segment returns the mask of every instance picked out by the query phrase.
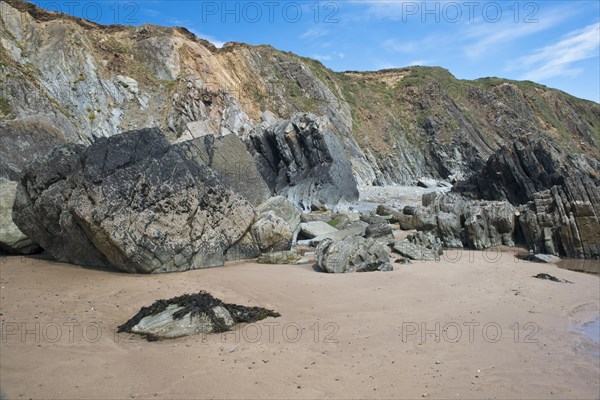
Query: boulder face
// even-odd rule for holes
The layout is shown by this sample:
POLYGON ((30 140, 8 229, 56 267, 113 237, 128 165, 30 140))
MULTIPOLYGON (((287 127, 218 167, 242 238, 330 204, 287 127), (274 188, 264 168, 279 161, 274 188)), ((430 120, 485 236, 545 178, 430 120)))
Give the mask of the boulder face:
POLYGON ((196 160, 201 164, 205 164, 220 175, 225 183, 229 185, 238 193, 245 197, 256 207, 271 197, 271 192, 260 174, 252 157, 248 152, 242 140, 233 134, 223 136, 217 137, 209 134, 196 139, 180 143, 176 145, 192 159, 196 160))
POLYGON ((256 208, 257 212, 261 213, 268 212, 272 212, 276 215, 284 220, 289 226, 293 234, 294 241, 300 229, 300 225, 302 213, 302 210, 297 207, 284 197, 280 196, 276 196, 270 198, 256 208))
POLYGON ((351 236, 339 241, 335 241, 331 239, 326 239, 321 242, 317 248, 317 264, 324 272, 332 273, 366 272, 375 271, 390 271, 394 270, 389 261, 390 258, 385 241, 373 239, 366 239, 360 236, 351 236))
POLYGON ((37 160, 28 167, 17 193, 14 210, 14 220, 19 228, 59 260, 85 265, 104 267, 110 265, 127 272, 156 273, 211 267, 223 264, 227 250, 244 237, 255 220, 256 215, 251 204, 222 183, 219 177, 207 166, 189 158, 176 146, 171 146, 158 129, 143 129, 99 140, 87 148, 70 144, 57 147, 46 157, 37 160))
POLYGON ((286 221, 276 215, 272 210, 261 215, 259 220, 252 226, 252 231, 259 247, 262 252, 275 251, 282 251, 291 249, 292 236, 292 232, 286 221))
POLYGON ((341 202, 352 202, 358 200, 357 182, 340 140, 329 128, 326 118, 318 118, 311 114, 297 114, 290 120, 279 121, 267 126, 261 125, 251 134, 248 149, 252 154, 262 176, 269 187, 274 193, 285 196, 293 202, 305 209, 310 209, 312 205, 323 205, 334 206, 341 202))
POLYGON ((39 246, 31 241, 26 235, 22 233, 14 223, 12 217, 12 211, 18 183, 0 178, 0 250, 13 254, 31 254, 40 250, 39 246))

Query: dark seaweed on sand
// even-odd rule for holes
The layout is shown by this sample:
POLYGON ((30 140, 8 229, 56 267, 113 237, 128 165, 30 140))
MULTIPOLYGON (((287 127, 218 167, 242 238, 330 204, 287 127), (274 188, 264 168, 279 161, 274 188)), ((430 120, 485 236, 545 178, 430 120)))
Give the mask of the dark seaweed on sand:
POLYGON ((574 283, 567 280, 561 279, 546 273, 540 273, 532 277, 544 280, 549 280, 555 282, 572 283, 574 283))
POLYGON ((227 328, 224 321, 215 315, 213 308, 217 306, 221 306, 227 309, 230 313, 235 323, 253 323, 268 317, 278 317, 281 315, 274 311, 259 307, 247 307, 234 304, 227 304, 214 297, 206 291, 201 291, 196 294, 187 294, 166 300, 158 300, 148 307, 142 307, 138 313, 125 323, 118 327, 118 332, 131 332, 131 329, 139 323, 144 317, 155 315, 163 311, 170 305, 176 305, 183 308, 173 314, 173 320, 181 319, 188 314, 192 317, 202 314, 206 314, 212 321, 215 327, 215 332, 226 332, 227 328))

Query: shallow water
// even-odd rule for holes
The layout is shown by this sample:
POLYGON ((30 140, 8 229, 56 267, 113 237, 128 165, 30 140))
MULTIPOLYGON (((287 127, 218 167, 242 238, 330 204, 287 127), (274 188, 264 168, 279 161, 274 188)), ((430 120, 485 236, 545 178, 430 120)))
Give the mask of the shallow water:
POLYGON ((571 259, 562 259, 556 263, 558 267, 578 272, 584 272, 594 274, 600 274, 600 260, 593 260, 571 259))
POLYGON ((600 317, 592 321, 586 322, 581 324, 577 326, 577 330, 589 339, 598 344, 600 344, 600 317))

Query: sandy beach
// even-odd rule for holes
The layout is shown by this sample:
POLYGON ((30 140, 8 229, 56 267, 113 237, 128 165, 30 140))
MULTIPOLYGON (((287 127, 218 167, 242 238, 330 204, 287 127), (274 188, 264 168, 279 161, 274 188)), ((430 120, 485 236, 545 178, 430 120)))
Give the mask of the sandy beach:
POLYGON ((329 275, 315 271, 311 265, 291 266, 233 262, 219 268, 161 275, 130 275, 23 257, 5 257, 0 264, 2 334, 0 352, 0 387, 9 399, 46 398, 77 399, 100 398, 374 398, 426 398, 598 399, 600 383, 599 345, 578 332, 579 324, 598 318, 600 293, 599 276, 561 269, 556 266, 515 260, 513 250, 503 248, 501 253, 463 251, 457 263, 458 253, 450 251, 439 262, 415 262, 409 265, 395 265, 395 272, 329 275), (159 342, 147 342, 133 335, 116 335, 116 328, 153 300, 204 290, 227 302, 271 308, 281 313, 281 318, 270 318, 225 334, 189 337, 159 342), (532 278, 542 271, 573 283, 560 283, 532 278))

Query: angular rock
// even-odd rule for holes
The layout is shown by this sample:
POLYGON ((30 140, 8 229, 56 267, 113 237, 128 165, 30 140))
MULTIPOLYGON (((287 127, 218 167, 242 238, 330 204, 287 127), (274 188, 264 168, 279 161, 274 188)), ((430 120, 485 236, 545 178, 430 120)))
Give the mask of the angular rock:
POLYGON ((252 227, 252 231, 259 247, 262 252, 290 250, 292 240, 292 232, 289 226, 285 220, 279 217, 272 211, 267 211, 269 212, 262 213, 259 219, 252 227))
POLYGON ((329 234, 338 232, 338 230, 332 226, 324 222, 320 221, 315 221, 311 222, 303 223, 300 224, 302 236, 306 238, 311 239, 329 234))
POLYGON ((15 196, 18 183, 0 178, 0 250, 13 254, 31 254, 40 250, 39 246, 33 242, 24 234, 23 234, 13 222, 12 213, 15 196))
POLYGON ((360 218, 361 221, 365 222, 370 225, 377 224, 383 224, 388 223, 387 219, 380 216, 374 215, 361 215, 360 218))
POLYGON ((319 245, 319 244, 326 239, 330 239, 337 242, 342 240, 348 237, 357 236, 365 236, 366 229, 369 225, 361 221, 357 221, 351 223, 344 229, 333 231, 316 237, 312 239, 308 240, 308 244, 315 247, 319 245))
POLYGON ((428 178, 422 178, 418 180, 417 181, 416 186, 424 188, 433 189, 434 189, 438 187, 438 183, 436 180, 428 178))
POLYGON ((320 243, 317 249, 317 264, 324 272, 333 273, 363 272, 376 271, 392 271, 393 268, 389 262, 389 255, 385 241, 373 239, 368 239, 358 236, 352 236, 337 242, 327 239, 320 243))
POLYGON ((400 240, 394 242, 392 249, 392 251, 398 254, 411 260, 436 261, 440 259, 438 251, 419 244, 413 243, 407 240, 398 241, 400 240))
POLYGON ((337 205, 341 202, 355 202, 358 198, 357 182, 352 172, 351 165, 345 155, 344 148, 338 137, 330 129, 327 119, 308 114, 297 114, 290 120, 280 121, 266 128, 260 126, 250 137, 249 150, 253 154, 259 170, 270 189, 277 194, 283 195, 307 210, 313 205, 337 205))
POLYGON ((228 331, 238 323, 253 323, 268 317, 280 317, 279 313, 259 307, 248 307, 231 304, 226 304, 206 292, 202 291, 193 295, 188 294, 167 300, 158 300, 150 306, 142 308, 137 314, 124 324, 118 327, 118 332, 126 332, 139 334, 150 340, 168 339, 197 334, 208 334, 228 331))
POLYGON ((158 129, 146 129, 100 139, 86 149, 81 146, 69 144, 57 147, 47 156, 37 160, 29 166, 18 189, 13 216, 17 226, 58 260, 77 264, 104 267, 111 265, 122 271, 148 273, 178 271, 222 265, 225 259, 224 254, 247 233, 255 219, 255 213, 250 203, 219 181, 219 176, 205 165, 191 159, 176 146, 171 146, 158 129))
POLYGON ((270 198, 256 208, 256 212, 262 213, 271 211, 284 220, 289 226, 293 234, 293 239, 294 241, 300 229, 300 225, 302 213, 302 210, 289 201, 288 199, 282 196, 276 196, 270 198))
POLYGON ((306 222, 321 221, 326 223, 332 220, 332 214, 329 210, 328 212, 317 212, 303 213, 301 216, 301 222, 306 223, 306 222))
POLYGON ((263 253, 258 257, 257 262, 263 264, 292 264, 296 265, 305 262, 295 251, 270 251, 272 252, 263 253))
POLYGON ((452 248, 463 248, 462 235, 462 228, 460 220, 460 217, 453 213, 449 213, 441 211, 437 215, 437 233, 443 242, 445 247, 452 248))
POLYGON ((380 216, 392 216, 392 217, 398 214, 401 214, 401 212, 393 208, 382 204, 378 206, 376 210, 376 214, 380 216))
POLYGON ((386 238, 393 239, 393 234, 392 229, 390 225, 386 223, 382 224, 376 224, 370 225, 366 228, 365 235, 366 238, 386 238))
POLYGON ((334 217, 329 221, 327 223, 335 228, 339 230, 342 230, 348 227, 351 223, 352 222, 348 215, 344 214, 336 214, 331 216, 334 217))
POLYGON ((228 184, 238 193, 245 197, 256 207, 271 197, 271 191, 262 178, 252 157, 248 152, 244 143, 237 136, 230 134, 219 137, 209 135, 176 144, 188 157, 208 166, 223 177, 223 182, 228 184))
POLYGON ((412 224, 416 230, 423 231, 429 231, 435 229, 437 225, 437 217, 435 211, 431 209, 423 207, 416 207, 414 211, 414 215, 412 217, 412 224))

